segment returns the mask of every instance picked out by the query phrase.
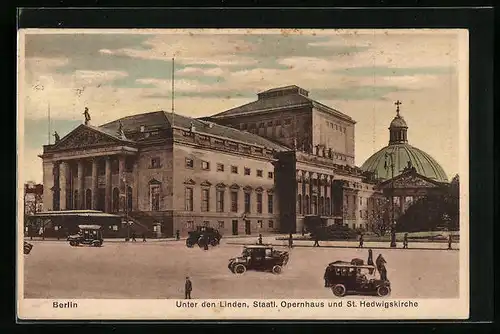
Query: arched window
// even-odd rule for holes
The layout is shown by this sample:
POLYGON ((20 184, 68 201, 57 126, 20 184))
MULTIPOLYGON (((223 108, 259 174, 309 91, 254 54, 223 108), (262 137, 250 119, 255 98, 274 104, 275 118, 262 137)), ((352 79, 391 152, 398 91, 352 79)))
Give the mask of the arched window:
POLYGON ((118 212, 119 210, 119 190, 116 186, 113 190, 112 199, 112 212, 118 212))
POLYGON ((331 208, 330 197, 328 197, 326 198, 325 207, 326 215, 329 216, 331 215, 330 206, 331 208))
POLYGON ((324 215, 325 214, 324 209, 324 197, 322 196, 320 197, 319 208, 319 213, 320 215, 324 215))
POLYGON ((127 210, 128 212, 132 211, 132 187, 128 186, 127 189, 127 210))
POLYGON ((313 215, 317 215, 318 213, 318 204, 317 200, 318 202, 317 196, 313 195, 311 198, 312 203, 311 210, 312 208, 312 213, 313 215))
POLYGON ((299 214, 302 214, 303 210, 302 199, 302 195, 300 194, 298 194, 298 210, 299 214))
POLYGON ((305 195, 304 208, 304 214, 306 214, 306 215, 310 213, 310 203, 309 196, 307 195, 305 195))
POLYGON ((73 201, 74 207, 72 207, 76 210, 80 209, 79 208, 78 194, 78 190, 75 190, 74 193, 73 201))
POLYGON ((92 208, 92 191, 91 189, 87 189, 85 195, 85 207, 87 210, 91 210, 92 208))

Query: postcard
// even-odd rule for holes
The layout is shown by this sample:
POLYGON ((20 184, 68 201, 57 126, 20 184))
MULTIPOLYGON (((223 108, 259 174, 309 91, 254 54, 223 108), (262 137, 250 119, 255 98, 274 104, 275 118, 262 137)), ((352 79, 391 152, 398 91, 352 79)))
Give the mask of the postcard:
POLYGON ((367 30, 193 29, 171 30, 20 29, 18 40, 18 209, 17 315, 20 320, 234 320, 308 319, 321 320, 467 319, 469 315, 468 160, 468 31, 447 29, 367 30))

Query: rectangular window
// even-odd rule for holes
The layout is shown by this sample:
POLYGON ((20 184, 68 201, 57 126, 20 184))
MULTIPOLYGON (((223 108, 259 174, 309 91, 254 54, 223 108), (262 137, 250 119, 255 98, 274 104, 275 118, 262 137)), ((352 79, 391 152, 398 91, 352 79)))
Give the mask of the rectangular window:
POLYGON ((224 227, 224 221, 218 221, 218 228, 220 229, 224 229, 225 225, 224 227))
POLYGON ((190 230, 194 229, 194 221, 187 221, 186 224, 186 229, 190 230))
POLYGON ((193 188, 186 187, 185 192, 185 211, 193 211, 193 188))
POLYGON ((186 168, 192 168, 194 167, 194 163, 193 159, 187 158, 185 160, 185 164, 186 168))
POLYGON ((289 118, 285 119, 284 124, 286 125, 290 125, 291 124, 291 120, 292 119, 289 118))
POLYGON ((206 161, 202 161, 201 165, 203 170, 209 170, 210 168, 210 163, 206 161))
POLYGON ((261 214, 262 212, 262 194, 260 193, 255 194, 257 195, 257 213, 261 214))
POLYGON ((262 229, 263 227, 263 221, 262 220, 258 220, 257 223, 259 228, 262 229))
POLYGON ((262 122, 260 123, 259 124, 259 128, 264 128, 265 125, 264 124, 266 123, 262 122))
POLYGON ((224 212, 224 190, 217 190, 216 193, 216 211, 219 212, 224 212))
POLYGON ((250 213, 251 209, 251 194, 249 193, 244 193, 245 212, 246 213, 250 213))
POLYGON ((268 121, 267 124, 268 127, 272 127, 273 126, 273 122, 272 121, 268 121))
POLYGON ((250 175, 251 173, 251 172, 250 168, 244 168, 244 175, 250 175))
POLYGON ((203 226, 208 227, 210 226, 210 222, 208 221, 203 221, 203 226))
POLYGON ((273 208, 274 204, 273 200, 273 196, 272 194, 268 194, 268 213, 272 214, 273 212, 273 208))
POLYGON ((219 163, 217 165, 217 172, 224 172, 224 165, 219 163))
POLYGON ((273 178, 273 172, 268 172, 268 178, 271 179, 273 178))
POLYGON ((268 223, 268 227, 270 228, 274 228, 274 224, 273 220, 269 220, 268 223))
POLYGON ((236 166, 231 166, 231 173, 237 174, 238 172, 238 167, 236 166))
POLYGON ((347 206, 349 203, 349 196, 347 195, 345 195, 345 202, 347 206))
POLYGON ((153 187, 152 185, 150 189, 151 193, 151 211, 159 211, 160 209, 160 186, 158 185, 154 185, 153 187))
POLYGON ((201 199, 202 197, 201 206, 201 211, 204 212, 208 212, 209 210, 209 189, 202 189, 201 192, 201 199))
POLYGON ((232 191, 231 194, 231 212, 238 212, 238 193, 236 191, 232 191))
POLYGON ((360 197, 360 205, 363 205, 363 199, 364 198, 360 197))
POLYGON ((363 217, 362 210, 359 210, 359 217, 362 218, 363 217))
POLYGON ((150 168, 160 168, 160 158, 156 157, 154 158, 152 158, 151 161, 150 168))
POLYGON ((247 124, 241 124, 240 126, 241 130, 246 130, 247 128, 247 124))
POLYGON ((257 177, 262 177, 263 175, 263 171, 261 170, 257 170, 256 173, 257 177))
POLYGON ((339 125, 335 124, 335 130, 338 130, 338 126, 339 125))
POLYGON ((365 218, 368 219, 368 210, 365 210, 365 218))

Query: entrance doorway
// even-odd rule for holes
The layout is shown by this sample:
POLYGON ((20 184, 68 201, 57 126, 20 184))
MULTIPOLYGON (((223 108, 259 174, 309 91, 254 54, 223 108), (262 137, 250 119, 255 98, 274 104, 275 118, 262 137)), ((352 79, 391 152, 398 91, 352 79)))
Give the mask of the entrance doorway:
POLYGON ((238 220, 232 220, 232 234, 234 235, 238 235, 238 220))
POLYGON ((251 233, 251 224, 250 220, 245 220, 245 234, 250 235, 251 233))

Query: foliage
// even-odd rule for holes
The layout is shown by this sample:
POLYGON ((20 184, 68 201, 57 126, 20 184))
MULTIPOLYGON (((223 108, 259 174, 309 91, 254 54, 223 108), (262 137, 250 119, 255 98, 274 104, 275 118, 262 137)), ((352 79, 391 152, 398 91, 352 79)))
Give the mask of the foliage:
POLYGON ((311 232, 311 237, 315 238, 317 235, 319 240, 341 240, 356 239, 358 234, 355 230, 349 228, 349 227, 338 224, 334 224, 327 226, 322 226, 317 228, 311 232))

